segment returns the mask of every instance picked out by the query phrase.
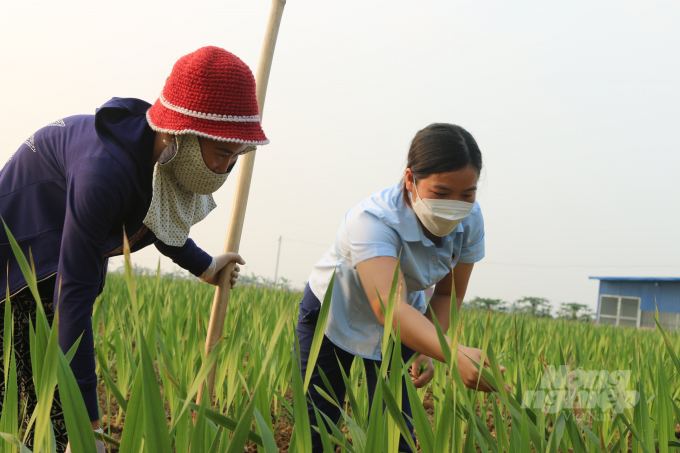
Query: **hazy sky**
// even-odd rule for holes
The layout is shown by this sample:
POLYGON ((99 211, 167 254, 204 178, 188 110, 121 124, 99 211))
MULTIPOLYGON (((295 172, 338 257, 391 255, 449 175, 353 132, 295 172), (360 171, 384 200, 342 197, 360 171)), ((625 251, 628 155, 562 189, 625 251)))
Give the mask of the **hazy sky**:
MULTIPOLYGON (((478 198, 486 221, 486 258, 475 267, 467 295, 514 300, 523 296, 548 297, 553 303, 578 302, 596 306, 597 284, 587 276, 676 276, 680 274, 680 209, 680 137, 680 3, 676 1, 381 1, 328 1, 289 0, 284 13, 267 95, 263 126, 272 143, 258 150, 241 249, 247 272, 273 278, 279 236, 283 236, 279 274, 301 287, 313 265, 331 244, 344 213, 369 195, 400 181, 410 140, 417 131, 432 122, 452 122, 467 128, 479 143, 485 163, 478 198)), ((255 74, 270 5, 268 0, 230 1, 4 1, 0 2, 0 161, 4 163, 29 135, 52 120, 75 114, 89 113, 112 97, 135 97, 154 102, 176 59, 205 45, 221 46, 241 57, 255 74)), ((219 207, 191 231, 191 238, 214 255, 222 250, 239 166, 215 197, 219 207)), ((132 256, 135 263, 154 268, 160 255, 153 246, 132 256)), ((170 271, 173 263, 162 257, 162 266, 170 271)))

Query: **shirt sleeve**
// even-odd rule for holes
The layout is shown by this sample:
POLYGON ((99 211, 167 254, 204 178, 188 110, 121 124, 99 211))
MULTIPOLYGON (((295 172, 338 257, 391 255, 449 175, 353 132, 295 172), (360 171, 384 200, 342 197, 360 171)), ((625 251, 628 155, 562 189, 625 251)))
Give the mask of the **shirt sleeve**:
POLYGON ((375 257, 386 256, 397 258, 399 250, 401 246, 401 241, 397 232, 374 215, 364 211, 356 213, 352 212, 348 213, 345 223, 345 237, 351 256, 352 265, 354 267, 361 262, 375 257))
POLYGON ((95 373, 95 355, 92 324, 92 309, 103 279, 107 236, 114 219, 119 213, 127 196, 127 188, 105 172, 88 167, 89 161, 77 166, 66 176, 67 193, 66 208, 58 266, 54 302, 59 312, 59 345, 65 354, 82 335, 77 351, 70 363, 91 420, 99 420, 97 389, 97 377, 95 373))
POLYGON ((210 265, 213 257, 198 247, 192 239, 188 238, 182 247, 176 247, 168 245, 158 239, 154 244, 161 254, 169 258, 176 264, 197 277, 203 274, 210 265))
POLYGON ((484 240, 485 236, 483 215, 479 206, 476 202, 473 210, 464 224, 463 243, 460 256, 458 262, 463 263, 474 263, 482 260, 485 255, 485 245, 484 240))

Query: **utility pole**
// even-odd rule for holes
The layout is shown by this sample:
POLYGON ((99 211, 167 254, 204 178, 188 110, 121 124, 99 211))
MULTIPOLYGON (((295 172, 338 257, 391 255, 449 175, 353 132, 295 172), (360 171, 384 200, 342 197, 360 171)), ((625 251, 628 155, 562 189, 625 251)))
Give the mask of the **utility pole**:
POLYGON ((279 242, 277 256, 276 266, 274 282, 275 286, 276 286, 278 278, 278 273, 280 254, 281 248, 282 236, 280 236, 278 242, 279 242))

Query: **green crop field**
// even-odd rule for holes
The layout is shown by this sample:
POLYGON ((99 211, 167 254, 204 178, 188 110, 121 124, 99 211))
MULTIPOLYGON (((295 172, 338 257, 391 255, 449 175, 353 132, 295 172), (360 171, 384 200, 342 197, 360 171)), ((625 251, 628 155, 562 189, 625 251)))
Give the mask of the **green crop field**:
MULTIPOLYGON (((293 349, 300 294, 263 287, 238 287, 232 291, 222 340, 211 356, 205 357, 204 346, 214 287, 189 280, 134 275, 129 266, 125 274, 109 274, 105 291, 97 301, 93 311, 102 418, 109 451, 134 452, 306 452, 311 451, 305 393, 307 382, 296 368, 293 349), (212 364, 218 365, 213 407, 205 399, 199 407, 193 401, 212 364)), ((619 451, 656 452, 680 451, 677 435, 680 418, 680 338, 677 334, 522 317, 472 310, 452 311, 450 338, 484 350, 492 366, 483 370, 484 377, 500 391, 495 394, 485 394, 464 388, 455 364, 460 358, 448 351, 448 364, 435 363, 435 377, 428 389, 415 389, 407 378, 419 452, 614 452, 619 451), (511 393, 496 384, 502 380, 511 385, 511 393), (508 368, 502 375, 498 363, 508 368)), ((362 360, 356 360, 346 380, 349 391, 346 401, 335 401, 343 410, 343 418, 330 432, 320 431, 327 451, 396 453, 400 433, 407 431, 400 413, 401 378, 409 366, 400 362, 398 331, 383 340, 383 368, 372 406, 385 408, 370 413, 362 360)), ((32 355, 39 400, 32 422, 36 431, 35 451, 54 452, 48 413, 56 383, 59 387, 73 453, 90 453, 95 442, 80 394, 68 365, 69 355, 60 353, 56 340, 57 325, 50 329, 40 312, 34 329, 32 355)), ((21 402, 17 397, 11 335, 3 341, 3 364, 7 381, 0 427, 0 452, 28 451, 22 444, 27 427, 20 421, 21 402)), ((29 259, 22 265, 31 286, 36 287, 29 259)), ((5 306, 5 332, 11 332, 10 307, 5 306)), ((394 295, 384 302, 388 317, 394 309, 394 295)), ((324 388, 329 399, 335 399, 332 389, 324 388)), ((327 311, 321 311, 320 323, 325 322, 327 311)))

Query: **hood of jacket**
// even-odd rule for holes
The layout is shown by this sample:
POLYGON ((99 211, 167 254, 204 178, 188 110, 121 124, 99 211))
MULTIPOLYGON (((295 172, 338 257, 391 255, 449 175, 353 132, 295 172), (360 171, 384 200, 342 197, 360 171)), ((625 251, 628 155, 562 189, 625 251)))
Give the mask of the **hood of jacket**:
POLYGON ((131 178, 138 193, 145 199, 151 195, 147 187, 151 183, 152 171, 151 159, 155 138, 155 134, 148 125, 146 118, 146 111, 152 106, 147 102, 133 98, 113 98, 97 109, 95 116, 95 130, 100 141, 107 151, 120 163, 131 178))

